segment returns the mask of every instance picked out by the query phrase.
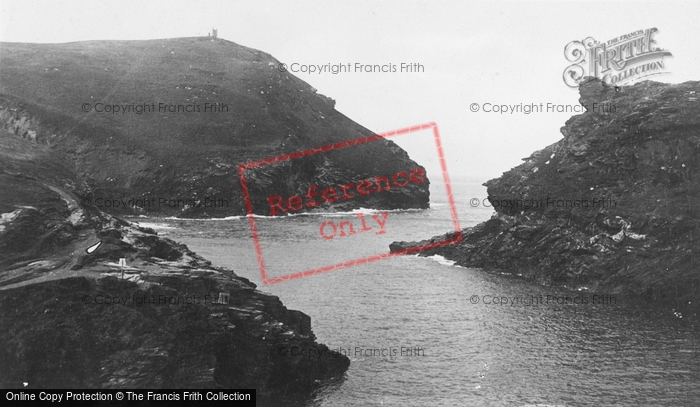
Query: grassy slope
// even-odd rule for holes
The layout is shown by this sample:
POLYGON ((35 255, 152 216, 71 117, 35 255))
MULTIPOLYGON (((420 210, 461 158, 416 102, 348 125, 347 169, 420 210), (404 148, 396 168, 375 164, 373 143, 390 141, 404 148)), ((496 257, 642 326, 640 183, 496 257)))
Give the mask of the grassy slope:
MULTIPOLYGON (((181 38, 143 41, 95 41, 60 44, 2 43, 0 62, 0 105, 33 119, 39 141, 53 144, 69 161, 75 161, 75 171, 86 180, 96 195, 109 198, 136 197, 144 195, 186 199, 196 196, 230 199, 236 202, 235 212, 242 209, 236 170, 240 163, 359 137, 372 133, 336 111, 332 100, 316 93, 309 85, 290 74, 277 70, 278 61, 267 54, 223 40, 212 41, 206 38, 181 38), (97 104, 139 104, 198 105, 203 111, 205 103, 221 103, 228 106, 228 113, 175 113, 163 112, 115 114, 81 111, 84 103, 97 104)), ((341 153, 327 154, 336 167, 345 170, 356 179, 410 169, 417 166, 391 142, 376 142, 341 153)), ((311 180, 314 174, 305 174, 311 180)))

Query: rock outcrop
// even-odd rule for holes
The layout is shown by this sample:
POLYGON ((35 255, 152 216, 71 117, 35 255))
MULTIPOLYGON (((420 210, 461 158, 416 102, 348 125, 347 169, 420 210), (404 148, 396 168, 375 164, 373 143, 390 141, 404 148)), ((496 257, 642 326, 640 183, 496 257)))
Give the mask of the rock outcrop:
MULTIPOLYGON (((19 137, 51 147, 53 152, 72 165, 72 169, 89 187, 78 194, 80 200, 113 214, 144 214, 189 217, 222 217, 247 213, 237 170, 239 165, 371 135, 373 133, 335 110, 335 102, 280 67, 280 62, 266 53, 220 39, 182 38, 144 41, 94 41, 59 44, 3 43, 0 64, 0 126, 19 137)), ((385 139, 295 159, 249 170, 246 174, 256 214, 270 215, 265 198, 270 195, 291 196, 305 192, 309 186, 329 187, 421 167, 393 142, 385 139)), ((429 200, 428 182, 396 189, 389 193, 336 202, 316 210, 344 210, 366 207, 382 209, 427 208, 429 200)))
POLYGON ((90 188, 46 145, 0 130, 0 332, 0 385, 5 388, 20 387, 24 381, 34 388, 256 388, 260 404, 281 405, 308 398, 321 381, 342 377, 351 361, 316 342, 308 315, 287 309, 277 297, 258 291, 254 284, 224 268, 215 267, 183 245, 158 236, 153 230, 138 227, 92 207, 82 207, 78 194, 90 188), (303 350, 305 357, 289 355, 292 348, 303 350), (91 254, 85 249, 102 242, 91 254), (126 259, 126 267, 118 266, 121 258, 126 259))
MULTIPOLYGON (((694 82, 672 85, 648 81, 621 88, 609 87, 597 79, 589 78, 580 86, 580 103, 588 108, 587 112, 570 118, 562 129, 563 139, 531 155, 521 165, 486 183, 489 200, 496 212, 492 219, 473 228, 462 230, 463 238, 460 243, 426 251, 420 255, 440 254, 463 266, 512 272, 546 284, 554 284, 600 292, 626 294, 660 302, 687 317, 696 317, 700 307, 700 91, 700 83, 694 82)), ((416 243, 396 242, 390 247, 392 251, 413 247, 416 243)))

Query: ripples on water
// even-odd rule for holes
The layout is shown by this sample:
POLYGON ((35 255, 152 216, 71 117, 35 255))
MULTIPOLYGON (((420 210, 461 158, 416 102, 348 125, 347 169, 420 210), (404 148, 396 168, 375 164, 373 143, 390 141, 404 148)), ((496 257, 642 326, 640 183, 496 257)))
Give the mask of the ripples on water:
MULTIPOLYGON (((309 313, 318 340, 333 349, 343 350, 353 362, 346 376, 323 387, 307 405, 316 406, 446 406, 495 405, 512 406, 541 405, 700 405, 700 352, 697 333, 687 322, 651 305, 631 302, 616 296, 617 304, 566 305, 557 303, 500 305, 484 304, 484 296, 507 297, 569 297, 588 295, 563 289, 535 285, 514 276, 488 273, 454 266, 438 258, 432 259, 404 256, 263 287, 247 218, 224 220, 136 219, 155 227, 161 234, 182 242, 217 265, 229 267, 259 285, 259 289, 278 295, 287 307, 309 313), (400 348, 420 347, 419 356, 401 356, 400 348), (377 349, 386 356, 363 354, 364 349, 377 349)), ((395 240, 420 240, 452 229, 447 206, 435 205, 428 211, 389 212, 385 235, 354 235, 329 241, 319 238, 319 224, 335 217, 299 216, 282 219, 257 218, 265 261, 272 276, 335 263, 346 259, 388 252, 388 244, 395 240)), ((488 210, 460 206, 460 219, 466 227, 488 218, 488 210)))

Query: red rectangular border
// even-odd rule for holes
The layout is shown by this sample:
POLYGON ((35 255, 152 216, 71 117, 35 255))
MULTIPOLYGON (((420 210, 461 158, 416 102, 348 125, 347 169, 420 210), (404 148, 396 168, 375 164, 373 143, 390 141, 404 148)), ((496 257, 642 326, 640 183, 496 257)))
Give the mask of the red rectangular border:
POLYGON ((282 155, 267 159, 255 161, 239 165, 238 170, 242 189, 245 198, 249 221, 254 241, 263 284, 267 285, 322 273, 355 265, 364 264, 400 255, 416 253, 423 250, 439 247, 462 241, 462 236, 449 178, 438 127, 435 122, 422 124, 364 137, 288 154, 282 155), (377 140, 411 133, 428 129, 432 129, 445 185, 456 235, 452 238, 406 249, 344 262, 268 279, 266 274, 264 262, 246 179, 244 174, 246 169, 258 167, 270 164, 362 144, 377 140))

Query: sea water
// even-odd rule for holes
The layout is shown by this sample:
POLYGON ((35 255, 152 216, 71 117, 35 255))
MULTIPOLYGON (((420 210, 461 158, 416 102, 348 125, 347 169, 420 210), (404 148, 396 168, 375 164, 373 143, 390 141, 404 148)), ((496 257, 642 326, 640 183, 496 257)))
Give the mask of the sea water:
MULTIPOLYGON (((287 308, 300 310, 312 317, 312 327, 319 341, 349 356, 352 364, 344 377, 324 385, 307 404, 313 406, 390 406, 679 405, 700 404, 700 346, 698 331, 679 315, 657 306, 614 296, 593 297, 592 293, 535 285, 517 276, 459 267, 439 256, 424 258, 411 255, 393 257, 269 285, 262 285, 260 265, 247 217, 235 217, 223 220, 132 219, 190 247, 216 265, 228 267, 257 284, 259 289, 279 296, 287 308)), ((431 209, 388 212, 383 234, 372 215, 382 216, 384 211, 359 210, 354 213, 292 216, 281 218, 255 217, 263 264, 268 278, 272 278, 388 253, 390 243, 397 240, 422 240, 454 229, 454 221, 446 195, 432 192, 440 185, 431 185, 431 209), (344 221, 354 222, 355 233, 341 236, 325 239, 319 229, 325 221, 337 225, 344 221), (361 212, 372 231, 359 232, 361 212)), ((474 180, 453 181, 456 211, 461 227, 469 227, 489 218, 494 211, 482 205, 486 190, 474 180)))

